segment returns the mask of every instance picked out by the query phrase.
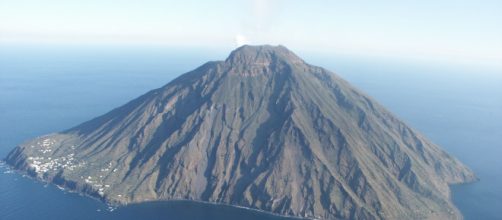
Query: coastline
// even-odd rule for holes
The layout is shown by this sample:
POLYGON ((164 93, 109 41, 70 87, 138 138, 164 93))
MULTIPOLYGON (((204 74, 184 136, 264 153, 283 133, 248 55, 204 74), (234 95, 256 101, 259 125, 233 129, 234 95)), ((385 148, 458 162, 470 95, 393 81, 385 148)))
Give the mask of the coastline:
POLYGON ((78 190, 72 189, 63 184, 58 184, 53 181, 36 176, 33 172, 29 172, 29 170, 19 169, 12 165, 5 158, 0 160, 0 165, 3 165, 5 169, 23 177, 28 178, 35 181, 39 183, 46 184, 56 187, 61 191, 79 195, 80 196, 89 198, 102 203, 108 207, 108 211, 111 212, 123 207, 153 203, 192 203, 208 205, 218 207, 216 206, 233 208, 272 216, 281 218, 285 218, 295 220, 320 220, 320 218, 308 218, 296 216, 287 215, 283 215, 263 210, 256 209, 248 207, 223 203, 214 202, 198 200, 182 199, 154 200, 136 202, 132 202, 126 203, 116 201, 114 202, 107 200, 106 196, 100 197, 82 190, 78 190))

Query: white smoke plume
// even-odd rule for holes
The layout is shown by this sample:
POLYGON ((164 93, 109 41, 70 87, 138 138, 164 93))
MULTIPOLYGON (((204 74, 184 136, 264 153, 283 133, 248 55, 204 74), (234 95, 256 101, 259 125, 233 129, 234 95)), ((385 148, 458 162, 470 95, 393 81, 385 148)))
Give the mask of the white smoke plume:
POLYGON ((237 47, 239 47, 246 44, 249 44, 249 42, 247 38, 243 35, 241 34, 237 34, 235 37, 235 43, 237 47))

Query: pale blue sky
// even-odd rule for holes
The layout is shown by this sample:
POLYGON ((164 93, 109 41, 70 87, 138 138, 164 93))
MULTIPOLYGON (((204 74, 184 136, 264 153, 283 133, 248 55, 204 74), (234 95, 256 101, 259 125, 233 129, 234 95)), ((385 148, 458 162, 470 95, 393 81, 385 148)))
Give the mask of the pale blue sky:
POLYGON ((208 1, 180 0, 176 1, 148 0, 137 1, 117 0, 89 0, 83 1, 61 0, 0 0, 0 43, 65 43, 86 44, 90 43, 111 44, 158 44, 172 46, 232 48, 242 43, 259 44, 282 44, 297 50, 308 50, 327 53, 334 51, 341 53, 433 57, 498 63, 502 63, 502 0, 425 0, 419 1, 359 0, 349 1, 327 0, 222 0, 208 1))

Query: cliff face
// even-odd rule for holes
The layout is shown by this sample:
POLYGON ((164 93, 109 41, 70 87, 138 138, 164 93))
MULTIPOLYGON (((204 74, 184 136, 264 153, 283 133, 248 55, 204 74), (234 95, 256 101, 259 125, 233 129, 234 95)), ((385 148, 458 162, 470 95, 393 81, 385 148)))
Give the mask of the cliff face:
POLYGON ((450 200, 448 184, 460 183, 475 180, 474 174, 465 166, 402 122, 371 98, 357 90, 342 79, 322 68, 310 65, 282 46, 244 46, 232 52, 227 60, 207 63, 191 72, 183 75, 161 88, 153 90, 130 102, 104 115, 65 131, 33 139, 18 146, 6 157, 8 163, 41 179, 95 196, 109 202, 121 204, 157 200, 184 199, 238 205, 285 215, 326 219, 458 219, 462 217, 450 200))

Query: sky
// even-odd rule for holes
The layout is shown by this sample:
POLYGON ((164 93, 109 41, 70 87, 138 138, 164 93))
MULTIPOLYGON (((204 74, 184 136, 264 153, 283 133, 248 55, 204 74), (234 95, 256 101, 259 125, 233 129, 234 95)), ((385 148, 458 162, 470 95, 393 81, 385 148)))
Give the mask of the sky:
POLYGON ((161 45, 187 47, 233 48, 243 44, 281 44, 293 49, 330 53, 334 51, 338 53, 426 57, 432 57, 465 61, 502 63, 502 0, 394 0, 355 0, 351 1, 327 0, 225 0, 202 1, 186 0, 181 1, 155 0, 132 1, 126 0, 0 0, 0 44, 108 44, 161 45))

